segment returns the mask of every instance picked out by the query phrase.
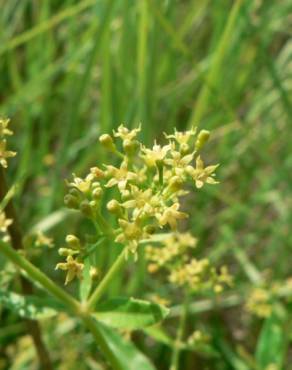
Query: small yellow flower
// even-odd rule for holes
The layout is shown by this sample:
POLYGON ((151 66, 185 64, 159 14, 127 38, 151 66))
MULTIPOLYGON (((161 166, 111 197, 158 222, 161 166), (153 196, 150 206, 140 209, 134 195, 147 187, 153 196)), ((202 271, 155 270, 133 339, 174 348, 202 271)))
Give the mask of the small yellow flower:
POLYGON ((91 188, 93 180, 95 179, 95 176, 91 173, 87 175, 85 179, 78 177, 74 174, 73 175, 73 182, 72 182, 68 184, 70 187, 78 189, 80 192, 85 194, 89 192, 91 188))
POLYGON ((119 169, 113 166, 109 165, 106 166, 107 170, 106 172, 106 176, 110 178, 110 179, 105 186, 106 187, 112 187, 116 185, 117 185, 120 191, 122 191, 126 188, 128 181, 133 181, 137 179, 137 174, 128 170, 128 163, 127 161, 123 161, 119 169))
POLYGON ((0 232, 4 233, 7 232, 7 228, 12 224, 13 220, 9 219, 7 219, 5 214, 2 210, 2 212, 0 212, 0 232))
POLYGON ((46 236, 42 231, 38 231, 36 234, 35 246, 37 247, 48 246, 50 248, 52 248, 54 246, 53 239, 46 236))
POLYGON ((214 172, 219 165, 215 165, 209 166, 204 168, 204 164, 200 156, 198 156, 196 160, 196 168, 190 167, 189 165, 187 170, 195 182, 197 188, 201 188, 204 184, 205 183, 212 184, 216 184, 219 182, 215 180, 213 176, 215 176, 214 172))
POLYGON ((258 316, 258 317, 265 318, 270 316, 272 312, 272 306, 270 301, 271 299, 269 292, 265 289, 264 288, 256 287, 251 292, 247 300, 246 306, 246 310, 258 316))
POLYGON ((162 162, 165 158, 167 154, 171 149, 171 145, 169 145, 161 146, 155 143, 152 149, 149 149, 145 147, 140 148, 144 154, 141 155, 142 158, 147 166, 152 167, 156 166, 157 162, 162 162))
POLYGON ((1 163, 2 167, 7 168, 8 164, 7 163, 7 158, 10 158, 15 156, 16 154, 16 152, 11 151, 7 151, 6 149, 7 145, 7 141, 5 139, 1 139, 3 140, 0 140, 0 165, 1 163))
POLYGON ((60 269, 66 271, 67 271, 66 279, 65 281, 65 285, 66 285, 70 282, 77 276, 80 280, 82 277, 82 271, 84 267, 84 264, 82 263, 77 262, 72 255, 68 255, 68 256, 65 263, 59 263, 56 265, 56 269, 60 269))
POLYGON ((179 207, 179 203, 174 203, 173 205, 165 209, 162 214, 157 214, 156 217, 158 221, 160 226, 164 226, 168 223, 174 231, 177 227, 177 220, 182 219, 188 218, 188 214, 178 211, 179 207))
POLYGON ((138 128, 131 130, 122 125, 120 125, 117 131, 114 131, 114 135, 115 137, 119 137, 124 141, 128 140, 131 141, 134 139, 141 130, 141 126, 140 124, 138 128))
POLYGON ((165 159, 165 164, 172 166, 176 175, 183 175, 186 168, 194 158, 194 153, 183 155, 179 152, 175 151, 171 151, 171 154, 172 158, 165 159))
POLYGON ((8 129, 8 127, 10 120, 8 119, 0 119, 0 137, 5 137, 3 136, 9 135, 9 136, 13 134, 13 132, 12 131, 8 129))
POLYGON ((159 204, 156 196, 153 196, 152 189, 140 190, 137 186, 131 185, 131 189, 129 195, 130 199, 122 204, 124 208, 129 209, 133 209, 133 218, 142 217, 146 215, 150 216, 155 214, 155 207, 159 204))
POLYGON ((170 139, 174 139, 176 140, 178 144, 183 145, 188 143, 191 138, 192 137, 196 135, 197 129, 198 128, 194 127, 190 130, 182 132, 175 130, 174 134, 168 135, 165 134, 166 138, 170 139))

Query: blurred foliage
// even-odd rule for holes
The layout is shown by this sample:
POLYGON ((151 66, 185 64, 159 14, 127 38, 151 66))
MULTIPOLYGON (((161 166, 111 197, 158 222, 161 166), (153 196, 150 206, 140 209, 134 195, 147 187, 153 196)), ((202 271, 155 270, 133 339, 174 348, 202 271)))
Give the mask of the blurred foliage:
MULTIPOLYGON (((212 338, 211 345, 217 356, 202 355, 202 351, 184 351, 181 358, 181 369, 237 369, 291 369, 291 334, 285 334, 291 312, 288 294, 274 298, 272 304, 284 311, 279 318, 276 313, 264 320, 246 312, 244 308, 245 297, 252 288, 260 286, 284 285, 291 273, 291 176, 292 160, 290 123, 292 110, 291 96, 292 84, 291 0, 232 0, 210 1, 148 0, 42 0, 0 0, 0 115, 11 118, 15 135, 11 147, 18 152, 17 160, 12 158, 9 174, 11 184, 16 186, 15 200, 24 231, 43 229, 60 247, 67 232, 87 233, 89 225, 63 208, 64 181, 72 172, 83 176, 90 166, 103 164, 104 155, 96 139, 101 133, 110 132, 121 123, 133 127, 142 122, 145 142, 163 138, 162 133, 175 127, 179 130, 186 129, 192 123, 212 131, 211 141, 204 150, 209 162, 219 161, 221 165, 218 170, 219 186, 206 188, 185 201, 185 208, 193 215, 184 227, 190 227, 199 240, 198 247, 202 255, 207 255, 216 262, 228 264, 234 276, 234 286, 220 302, 195 300, 190 303, 189 334, 202 326, 212 338), (265 354, 275 342, 278 349, 276 363, 268 363, 265 354)), ((100 361, 90 337, 83 334, 78 324, 65 317, 57 325, 49 320, 45 322, 47 342, 59 369, 101 369, 107 367, 100 361)), ((34 369, 31 360, 34 355, 21 322, 15 315, 0 308, 0 368, 19 369, 34 369), (14 358, 14 364, 9 363, 7 357, 14 358)), ((129 266, 124 280, 117 278, 108 295, 119 292, 143 298, 146 292, 156 294, 177 303, 181 298, 164 283, 160 284, 147 274, 141 258, 137 264, 129 266)), ((168 369, 170 345, 161 333, 156 334, 157 343, 140 333, 135 333, 133 339, 160 369, 168 369)), ((56 280, 62 281, 62 275, 52 270, 57 258, 56 250, 38 249, 32 254, 33 261, 56 280)), ((114 248, 102 251, 98 262, 102 271, 115 257, 114 248)), ((181 306, 176 306, 166 325, 174 334, 181 306)), ((9 278, 0 276, 4 284, 9 284, 9 278)), ((0 255, 0 267, 4 268, 5 260, 0 255)))

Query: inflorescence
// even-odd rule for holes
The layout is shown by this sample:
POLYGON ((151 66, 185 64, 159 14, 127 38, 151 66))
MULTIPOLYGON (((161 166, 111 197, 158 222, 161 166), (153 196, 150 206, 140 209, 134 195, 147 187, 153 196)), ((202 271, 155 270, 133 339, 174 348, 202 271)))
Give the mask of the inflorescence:
MULTIPOLYGON (((165 135, 167 142, 164 146, 156 143, 150 149, 137 140, 141 127, 130 130, 122 125, 112 135, 106 134, 101 135, 99 139, 101 144, 112 156, 112 164, 104 164, 100 167, 92 167, 89 173, 83 178, 73 175, 73 180, 67 183, 68 192, 64 199, 67 207, 78 210, 92 221, 95 226, 100 238, 105 238, 124 245, 128 254, 132 254, 137 258, 138 246, 152 241, 156 235, 164 230, 168 231, 169 238, 164 241, 168 245, 156 252, 152 247, 147 247, 147 255, 151 263, 148 267, 153 270, 168 263, 179 255, 183 256, 187 248, 195 246, 195 239, 188 234, 179 234, 178 229, 178 222, 187 218, 188 214, 182 211, 180 207, 180 197, 189 193, 185 185, 192 182, 196 188, 201 188, 205 183, 216 184, 215 171, 218 165, 205 166, 199 154, 200 150, 209 138, 209 132, 205 130, 199 132, 194 128, 188 131, 182 132, 175 131, 170 135, 165 135), (113 229, 106 220, 110 217, 113 221, 113 229), (171 244, 172 239, 178 243, 171 244)), ((59 254, 66 257, 66 261, 58 264, 55 268, 67 270, 66 284, 76 276, 82 278, 83 262, 91 247, 80 242, 79 238, 73 235, 68 235, 66 240, 67 246, 59 250, 59 254)), ((184 272, 180 270, 182 266, 177 265, 170 273, 169 280, 181 284, 187 280, 193 286, 197 279, 197 275, 213 274, 207 260, 198 261, 191 258, 184 267, 184 272)))

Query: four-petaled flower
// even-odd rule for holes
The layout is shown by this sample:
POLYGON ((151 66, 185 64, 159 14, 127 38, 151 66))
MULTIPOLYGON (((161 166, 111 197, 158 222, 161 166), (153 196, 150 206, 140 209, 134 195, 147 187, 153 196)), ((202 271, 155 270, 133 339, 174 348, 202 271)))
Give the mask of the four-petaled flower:
POLYGON ((128 170, 128 163, 127 161, 123 161, 119 169, 113 166, 109 165, 106 166, 107 170, 106 172, 106 176, 110 178, 110 179, 105 186, 106 187, 112 187, 116 185, 117 185, 120 191, 122 191, 126 188, 128 181, 136 180, 137 178, 137 174, 128 170))
POLYGON ((152 149, 149 149, 145 147, 140 148, 144 154, 142 155, 141 156, 145 162, 147 166, 152 167, 156 166, 157 162, 162 162, 171 148, 171 145, 169 145, 161 146, 155 143, 152 149))
POLYGON ((11 151, 7 151, 6 149, 7 143, 5 139, 1 139, 3 140, 0 140, 0 165, 1 163, 2 167, 7 168, 8 164, 7 163, 7 158, 10 158, 15 156, 16 154, 16 152, 11 151))
POLYGON ((66 258, 66 262, 62 263, 58 263, 56 266, 56 269, 59 269, 67 271, 67 273, 65 281, 65 285, 66 285, 76 277, 80 279, 82 278, 82 271, 84 267, 84 264, 82 263, 77 262, 72 255, 70 255, 66 258))
POLYGON ((141 124, 138 128, 131 130, 122 125, 120 125, 117 131, 114 131, 114 136, 116 137, 120 137, 123 141, 127 140, 132 141, 137 135, 141 130, 141 124))
POLYGON ((197 188, 201 188, 204 184, 205 183, 212 184, 216 184, 219 182, 215 180, 213 176, 215 176, 214 172, 219 165, 220 164, 208 166, 204 168, 204 164, 199 155, 196 160, 196 168, 189 166, 189 172, 191 176, 195 182, 197 188))
POLYGON ((188 214, 178 211, 179 207, 179 203, 174 203, 173 205, 165 209, 162 214, 157 214, 156 217, 158 221, 160 226, 164 226, 168 223, 174 231, 177 227, 177 220, 182 219, 188 218, 188 214))
POLYGON ((174 139, 181 145, 187 144, 191 137, 196 135, 197 128, 195 127, 194 126, 191 130, 185 131, 180 132, 175 129, 175 130, 174 134, 168 135, 164 134, 167 139, 174 139))

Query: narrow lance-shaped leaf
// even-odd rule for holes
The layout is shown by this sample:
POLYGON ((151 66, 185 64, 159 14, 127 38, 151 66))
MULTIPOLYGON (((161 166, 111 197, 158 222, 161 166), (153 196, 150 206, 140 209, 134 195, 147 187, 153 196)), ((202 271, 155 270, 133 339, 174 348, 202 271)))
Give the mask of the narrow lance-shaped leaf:
POLYGON ((274 311, 270 317, 266 319, 263 325, 258 341, 255 355, 257 363, 260 369, 266 369, 270 364, 276 365, 280 368, 282 368, 284 360, 287 347, 285 335, 284 330, 284 316, 274 311))
POLYGON ((113 298, 115 299, 110 299, 101 304, 96 307, 96 311, 93 316, 99 321, 116 328, 134 329, 138 329, 153 325, 163 320, 167 315, 170 310, 161 305, 142 300, 131 298, 113 298))
POLYGON ((155 368, 147 357, 137 349, 133 343, 125 339, 113 329, 102 323, 95 321, 95 324, 100 334, 103 338, 105 342, 107 347, 107 352, 111 353, 111 365, 114 370, 155 370, 155 368))

